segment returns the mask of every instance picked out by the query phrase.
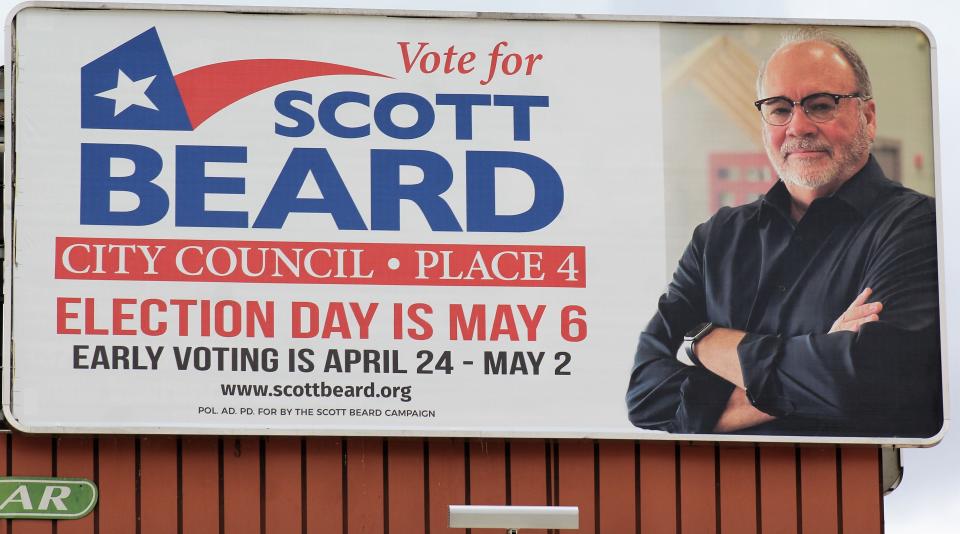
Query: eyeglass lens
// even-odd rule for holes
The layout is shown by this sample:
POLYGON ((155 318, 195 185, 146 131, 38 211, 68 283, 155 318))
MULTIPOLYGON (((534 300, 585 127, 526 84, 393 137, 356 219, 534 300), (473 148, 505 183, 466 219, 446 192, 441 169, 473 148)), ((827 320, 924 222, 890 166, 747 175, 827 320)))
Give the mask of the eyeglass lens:
MULTIPOLYGON (((833 119, 837 114, 839 105, 837 100, 832 95, 824 94, 815 94, 804 98, 800 103, 809 118, 816 122, 824 122, 833 119)), ((794 112, 794 104, 785 98, 778 98, 762 103, 761 112, 765 121, 773 125, 785 125, 790 121, 794 112)))

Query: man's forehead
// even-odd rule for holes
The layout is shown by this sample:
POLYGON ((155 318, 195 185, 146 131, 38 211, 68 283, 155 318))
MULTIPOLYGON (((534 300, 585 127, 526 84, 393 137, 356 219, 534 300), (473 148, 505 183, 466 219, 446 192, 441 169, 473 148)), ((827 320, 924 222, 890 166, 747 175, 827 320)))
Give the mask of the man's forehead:
POLYGON ((853 69, 849 62, 839 48, 827 42, 811 40, 792 43, 786 45, 775 51, 766 64, 764 79, 764 91, 781 92, 796 89, 802 92, 808 88, 813 91, 846 91, 855 89, 856 81, 853 69))

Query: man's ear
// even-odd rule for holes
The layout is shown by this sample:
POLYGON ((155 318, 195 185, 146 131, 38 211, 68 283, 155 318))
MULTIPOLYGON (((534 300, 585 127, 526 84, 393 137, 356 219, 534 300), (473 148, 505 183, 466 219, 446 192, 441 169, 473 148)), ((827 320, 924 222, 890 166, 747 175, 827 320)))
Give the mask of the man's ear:
POLYGON ((876 134, 877 120, 876 106, 875 102, 872 98, 871 100, 864 102, 863 112, 867 125, 867 134, 872 142, 875 138, 876 134))

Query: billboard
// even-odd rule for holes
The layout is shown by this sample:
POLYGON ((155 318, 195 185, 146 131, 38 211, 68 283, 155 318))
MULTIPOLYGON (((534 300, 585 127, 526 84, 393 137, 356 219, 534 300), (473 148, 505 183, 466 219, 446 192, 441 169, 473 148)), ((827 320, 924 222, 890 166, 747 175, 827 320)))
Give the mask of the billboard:
POLYGON ((930 45, 917 28, 832 28, 859 49, 873 76, 873 89, 862 87, 845 58, 832 79, 777 71, 754 90, 759 65, 792 27, 780 25, 704 25, 628 20, 527 20, 309 12, 302 16, 146 6, 70 9, 37 3, 12 14, 8 45, 5 243, 4 408, 11 425, 36 432, 507 436, 718 439, 926 444, 937 440, 943 421, 930 45), (891 47, 901 59, 887 65, 891 47))

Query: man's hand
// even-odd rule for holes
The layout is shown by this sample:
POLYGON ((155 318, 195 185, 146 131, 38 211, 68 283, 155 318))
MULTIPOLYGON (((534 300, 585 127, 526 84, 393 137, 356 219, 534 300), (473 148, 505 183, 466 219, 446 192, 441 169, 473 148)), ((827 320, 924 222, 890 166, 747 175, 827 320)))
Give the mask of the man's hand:
POLYGON ((759 410, 753 406, 747 398, 745 389, 735 388, 728 401, 724 411, 717 422, 714 429, 714 433, 725 433, 734 432, 746 428, 771 421, 777 418, 759 410))
POLYGON ((828 333, 832 333, 840 331, 858 332, 861 325, 871 322, 879 320, 879 314, 883 307, 881 302, 876 302, 866 303, 867 299, 872 295, 872 289, 868 287, 863 290, 843 313, 836 319, 828 333))

